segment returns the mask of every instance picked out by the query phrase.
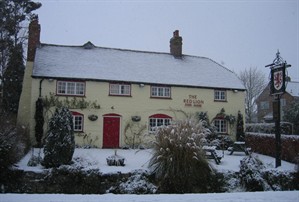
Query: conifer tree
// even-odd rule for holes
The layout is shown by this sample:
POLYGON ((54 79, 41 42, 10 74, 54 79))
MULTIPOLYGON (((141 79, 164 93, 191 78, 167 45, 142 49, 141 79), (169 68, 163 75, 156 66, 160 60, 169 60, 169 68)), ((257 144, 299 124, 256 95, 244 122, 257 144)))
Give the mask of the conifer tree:
POLYGON ((7 69, 4 74, 3 79, 3 103, 4 109, 5 109, 10 112, 16 113, 18 110, 19 100, 22 88, 22 84, 24 72, 25 67, 23 61, 23 51, 22 46, 23 45, 19 44, 18 45, 10 50, 10 55, 7 67, 7 69))
POLYGON ((244 125, 243 116, 240 111, 238 111, 237 124, 236 139, 238 141, 244 141, 244 125))
POLYGON ((60 165, 69 164, 71 163, 72 158, 75 148, 75 144, 73 126, 73 122, 72 115, 68 109, 63 107, 56 110, 53 116, 49 122, 49 129, 46 137, 44 149, 44 158, 42 163, 46 168, 55 167, 59 167, 60 165))
MULTIPOLYGON (((5 82, 11 80, 7 77, 18 70, 20 70, 22 75, 24 68, 19 67, 24 66, 23 61, 23 54, 21 58, 20 53, 24 54, 23 53, 23 48, 27 39, 26 32, 26 26, 25 22, 30 20, 36 16, 33 11, 41 7, 41 4, 34 2, 30 0, 0 0, 0 91, 8 88, 9 90, 11 87, 9 82, 5 88, 5 82), (10 68, 14 68, 11 71, 10 68)), ((13 94, 16 93, 20 93, 18 88, 17 90, 12 92, 6 91, 4 97, 0 101, 6 102, 5 108, 9 102, 8 109, 5 110, 16 112, 15 102, 19 99, 19 94, 13 94)), ((16 83, 15 78, 11 79, 16 83)), ((21 82, 19 79, 17 82, 21 82)))

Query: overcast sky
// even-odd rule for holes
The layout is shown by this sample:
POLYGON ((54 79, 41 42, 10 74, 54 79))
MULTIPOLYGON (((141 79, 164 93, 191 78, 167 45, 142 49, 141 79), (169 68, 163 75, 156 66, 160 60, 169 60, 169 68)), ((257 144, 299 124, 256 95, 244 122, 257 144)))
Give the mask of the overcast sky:
POLYGON ((89 41, 100 47, 120 48, 145 51, 164 52, 169 52, 169 42, 174 30, 178 29, 183 39, 183 54, 207 57, 238 73, 246 68, 256 67, 262 70, 268 80, 269 70, 265 65, 272 63, 279 48, 282 58, 293 66, 288 69, 288 73, 292 80, 299 81, 299 0, 205 0, 124 0, 120 1, 112 0, 36 0, 44 5, 37 11, 41 27, 41 43, 72 45, 82 45, 89 41))

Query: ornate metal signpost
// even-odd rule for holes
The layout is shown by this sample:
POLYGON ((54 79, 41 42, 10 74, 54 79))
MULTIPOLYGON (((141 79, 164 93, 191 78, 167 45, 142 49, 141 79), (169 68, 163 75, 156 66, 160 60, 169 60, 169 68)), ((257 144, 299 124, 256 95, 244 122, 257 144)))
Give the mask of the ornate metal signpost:
POLYGON ((274 59, 273 63, 265 66, 266 67, 270 67, 271 74, 270 81, 270 94, 274 96, 273 107, 273 118, 275 121, 275 129, 276 149, 276 168, 280 166, 281 166, 281 140, 280 119, 280 98, 283 93, 285 93, 286 85, 286 68, 291 66, 285 61, 284 61, 280 55, 280 54, 279 50, 276 54, 276 58, 274 59))

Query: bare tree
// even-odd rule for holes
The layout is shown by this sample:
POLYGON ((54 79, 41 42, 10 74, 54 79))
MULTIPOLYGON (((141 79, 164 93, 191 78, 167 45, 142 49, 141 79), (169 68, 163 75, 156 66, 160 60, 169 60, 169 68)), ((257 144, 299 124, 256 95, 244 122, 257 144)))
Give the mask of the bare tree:
POLYGON ((240 78, 243 84, 246 89, 246 98, 245 102, 246 122, 248 123, 252 123, 254 119, 254 115, 255 115, 257 110, 256 103, 255 101, 258 96, 263 91, 267 84, 265 75, 262 71, 257 69, 256 67, 254 68, 250 67, 250 68, 240 72, 240 78))

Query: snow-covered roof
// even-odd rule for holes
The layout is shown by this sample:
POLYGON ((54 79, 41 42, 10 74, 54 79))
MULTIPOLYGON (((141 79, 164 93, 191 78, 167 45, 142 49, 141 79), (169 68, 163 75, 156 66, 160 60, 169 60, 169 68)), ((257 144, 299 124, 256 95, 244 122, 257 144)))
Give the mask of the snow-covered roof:
POLYGON ((288 82, 286 87, 286 91, 294 97, 299 97, 299 82, 289 81, 291 82, 288 82))
POLYGON ((243 90, 244 86, 239 79, 233 72, 210 59, 205 57, 190 56, 184 55, 181 59, 175 58, 169 53, 148 52, 109 48, 97 47, 90 43, 84 46, 67 46, 42 44, 37 48, 36 53, 33 72, 33 77, 63 78, 93 80, 118 81, 140 83, 161 84, 183 86, 187 86, 215 88, 238 89, 243 90))

